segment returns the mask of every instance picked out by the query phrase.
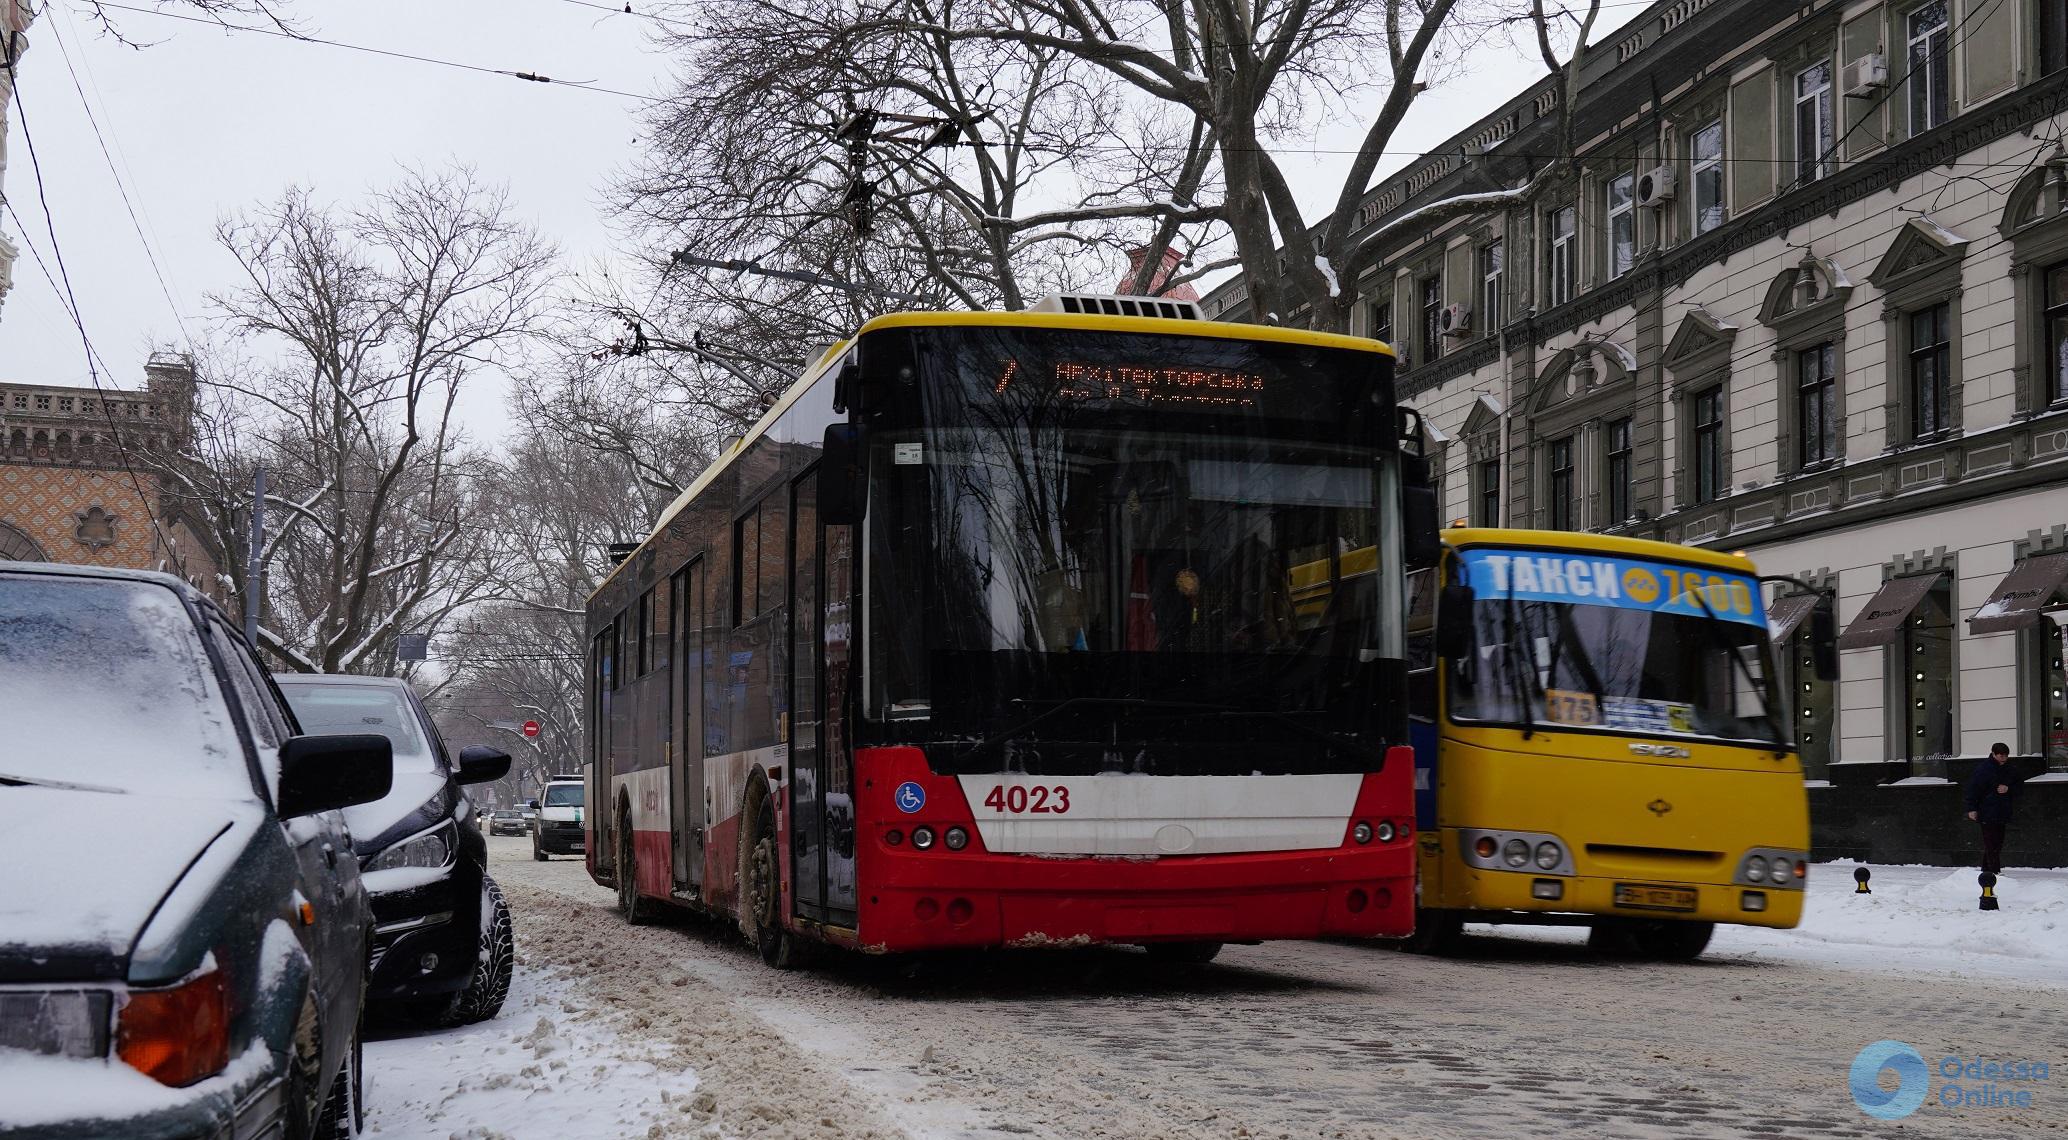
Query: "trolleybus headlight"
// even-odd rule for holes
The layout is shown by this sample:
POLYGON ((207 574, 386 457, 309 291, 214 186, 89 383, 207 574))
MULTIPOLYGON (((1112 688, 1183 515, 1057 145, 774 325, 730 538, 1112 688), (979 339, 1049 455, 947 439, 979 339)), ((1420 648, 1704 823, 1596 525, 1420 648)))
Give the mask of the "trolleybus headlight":
POLYGON ((1765 880, 1765 864, 1761 858, 1754 856, 1749 859, 1744 872, 1746 878, 1753 882, 1760 882, 1765 880))
POLYGON ((888 845, 897 846, 902 844, 904 836, 901 830, 893 829, 884 834, 884 840, 888 845))
POLYGON ((952 851, 959 851, 964 849, 968 842, 968 836, 965 830, 959 827, 950 827, 945 832, 943 838, 946 847, 952 851))
POLYGON ((1539 868, 1549 870, 1558 866, 1562 859, 1562 849, 1555 843, 1549 841, 1538 844, 1535 853, 1535 862, 1539 868))
POLYGON ((1380 842, 1388 843, 1394 840, 1397 831, 1393 823, 1389 821, 1383 821, 1377 825, 1376 834, 1380 842))
POLYGON ((913 829, 911 833, 911 842, 915 849, 922 850, 929 850, 934 846, 936 838, 935 834, 930 827, 921 826, 913 829))
POLYGON ((1530 847, 1526 840, 1518 838, 1508 840, 1503 849, 1503 859, 1511 866, 1520 867, 1526 864, 1530 857, 1530 847))
POLYGON ((1367 844, 1373 839, 1374 831, 1369 822, 1359 821, 1353 827, 1352 835, 1357 844, 1367 844))
POLYGON ((1496 840, 1489 836, 1483 836, 1475 841, 1475 852, 1482 859, 1491 859, 1496 854, 1498 847, 1496 840))

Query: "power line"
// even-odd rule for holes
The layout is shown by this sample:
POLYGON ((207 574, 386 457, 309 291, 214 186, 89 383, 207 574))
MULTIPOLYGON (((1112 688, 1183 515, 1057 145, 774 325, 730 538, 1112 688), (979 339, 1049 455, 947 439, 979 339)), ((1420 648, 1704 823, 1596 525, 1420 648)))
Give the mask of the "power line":
POLYGON ((174 297, 161 264, 148 238, 123 178, 109 149, 108 143, 87 96, 62 35, 58 33, 56 23, 51 23, 52 39, 56 44, 113 180, 168 306, 186 341, 191 345, 193 340, 181 310, 174 297))
POLYGON ((434 57, 261 27, 223 24, 216 20, 115 3, 110 0, 97 0, 101 7, 209 26, 231 33, 255 34, 331 47, 482 74, 493 75, 654 103, 667 102, 662 98, 588 83, 554 79, 546 75, 525 71, 493 68, 434 57))

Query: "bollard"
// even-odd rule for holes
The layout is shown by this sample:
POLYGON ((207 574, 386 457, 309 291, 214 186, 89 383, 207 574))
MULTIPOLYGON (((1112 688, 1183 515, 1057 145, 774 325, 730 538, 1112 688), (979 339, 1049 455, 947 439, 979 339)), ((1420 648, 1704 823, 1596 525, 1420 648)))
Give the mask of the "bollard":
POLYGON ((1856 883, 1855 894, 1872 894, 1869 884, 1871 873, 1867 867, 1858 867, 1853 873, 1856 883))
POLYGON ((1994 887, 1998 879, 1993 873, 1983 872, 1978 875, 1978 882, 1981 888, 1981 895, 1979 901, 1979 909, 1985 911, 1995 911, 1999 909, 1999 902, 1994 893, 1994 887))

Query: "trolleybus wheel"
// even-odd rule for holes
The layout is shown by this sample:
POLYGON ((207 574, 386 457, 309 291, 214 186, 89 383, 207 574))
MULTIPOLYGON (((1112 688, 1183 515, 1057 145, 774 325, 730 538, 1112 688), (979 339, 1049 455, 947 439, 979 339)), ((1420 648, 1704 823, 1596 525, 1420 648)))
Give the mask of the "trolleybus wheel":
POLYGON ((765 792, 759 797, 750 796, 753 807, 749 845, 743 851, 742 883, 743 887, 742 909, 748 934, 765 963, 775 968, 787 970, 798 964, 800 949, 795 938, 783 927, 780 909, 779 867, 770 800, 765 792))
POLYGON ((1400 950, 1412 953, 1440 956, 1447 956, 1457 952, 1463 940, 1463 917, 1455 911, 1424 908, 1416 908, 1414 933, 1398 943, 1400 950))
POLYGON ((616 829, 618 852, 615 871, 618 910, 628 923, 634 925, 643 925, 652 920, 652 905, 639 897, 637 889, 636 855, 630 820, 621 812, 616 829))
POLYGON ((1145 944, 1144 948, 1149 958, 1157 962, 1173 964, 1204 965, 1212 961, 1222 951, 1223 943, 1214 941, 1195 941, 1191 942, 1166 942, 1145 944))

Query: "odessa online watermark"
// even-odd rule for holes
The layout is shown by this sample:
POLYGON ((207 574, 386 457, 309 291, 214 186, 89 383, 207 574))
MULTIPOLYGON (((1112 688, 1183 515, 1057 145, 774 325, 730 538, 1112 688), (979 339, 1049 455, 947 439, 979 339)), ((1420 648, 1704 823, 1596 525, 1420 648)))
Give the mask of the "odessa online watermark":
POLYGON ((1942 1107, 1961 1110, 2031 1108, 2035 1099, 2034 1084, 2050 1080, 2049 1064, 2044 1061, 1991 1061, 1947 1055, 1931 1066, 1915 1048, 1901 1041, 1881 1040, 1865 1047, 1856 1055, 1849 1072, 1850 1089, 1858 1107, 1869 1116, 1884 1120, 1903 1119, 1918 1110, 1928 1098, 1935 1098, 1942 1107), (1894 1088, 1883 1088, 1882 1074, 1894 1074, 1894 1088), (1935 1095, 1931 1088, 1933 1072, 1940 1077, 1935 1095))

